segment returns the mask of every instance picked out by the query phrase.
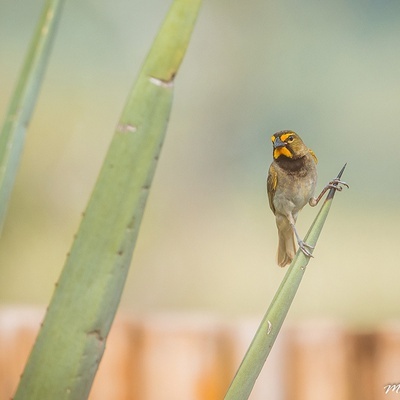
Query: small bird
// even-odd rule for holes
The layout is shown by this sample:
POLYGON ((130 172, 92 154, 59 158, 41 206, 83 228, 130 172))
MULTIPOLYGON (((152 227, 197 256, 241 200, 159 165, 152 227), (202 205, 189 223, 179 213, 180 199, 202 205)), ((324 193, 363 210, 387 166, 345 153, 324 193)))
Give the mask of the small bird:
POLYGON ((312 206, 316 206, 324 194, 329 188, 342 189, 338 184, 349 185, 337 179, 330 182, 316 199, 314 196, 317 180, 317 158, 313 151, 306 146, 298 134, 290 130, 285 130, 276 133, 271 137, 273 148, 273 161, 270 166, 267 179, 267 191, 270 207, 276 218, 276 223, 278 230, 279 242, 277 256, 278 265, 284 267, 292 261, 296 254, 295 235, 300 249, 306 256, 313 257, 310 251, 314 248, 301 240, 296 230, 295 225, 299 212, 308 203, 312 206))

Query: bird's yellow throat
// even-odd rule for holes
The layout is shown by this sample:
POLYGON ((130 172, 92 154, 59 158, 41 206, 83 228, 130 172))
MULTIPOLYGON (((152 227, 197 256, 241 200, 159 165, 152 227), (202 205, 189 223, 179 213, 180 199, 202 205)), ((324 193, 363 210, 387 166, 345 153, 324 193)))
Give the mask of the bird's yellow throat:
POLYGON ((280 156, 282 155, 288 157, 288 158, 292 158, 292 155, 290 151, 285 147, 280 147, 275 149, 274 150, 273 155, 274 159, 276 159, 280 156))

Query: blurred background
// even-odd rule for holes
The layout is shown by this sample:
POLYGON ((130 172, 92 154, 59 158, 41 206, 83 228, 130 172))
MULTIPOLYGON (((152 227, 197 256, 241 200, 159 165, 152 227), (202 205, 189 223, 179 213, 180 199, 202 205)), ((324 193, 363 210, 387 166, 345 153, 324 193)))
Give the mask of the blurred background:
MULTIPOLYGON (((369 327, 399 316, 399 263, 396 259, 399 240, 399 148, 400 84, 399 76, 400 2, 391 0, 321 2, 316 0, 268 2, 257 0, 205 0, 186 58, 176 79, 174 106, 163 151, 157 169, 121 306, 129 312, 195 311, 227 316, 260 315, 266 310, 286 271, 276 266, 277 231, 265 192, 265 179, 272 156, 270 136, 280 129, 296 130, 319 157, 319 191, 348 162, 343 179, 352 187, 338 194, 288 318, 293 321, 316 318, 336 319, 352 326, 369 327)), ((67 2, 28 136, 0 245, 0 304, 47 305, 70 247, 129 90, 170 4, 164 0, 106 1, 67 2)), ((0 113, 3 117, 44 2, 0 0, 0 113)), ((318 210, 307 206, 298 219, 298 231, 304 236, 318 210)))

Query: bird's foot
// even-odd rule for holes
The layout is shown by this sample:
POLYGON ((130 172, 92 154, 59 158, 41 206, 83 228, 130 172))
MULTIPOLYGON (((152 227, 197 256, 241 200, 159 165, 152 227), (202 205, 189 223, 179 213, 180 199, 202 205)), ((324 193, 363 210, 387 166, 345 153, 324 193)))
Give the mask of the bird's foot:
POLYGON ((343 186, 345 186, 349 189, 349 185, 346 182, 342 181, 338 178, 335 178, 327 184, 318 197, 313 197, 309 200, 309 204, 313 207, 317 205, 327 190, 332 189, 334 189, 338 191, 342 191, 343 190, 343 186))
POLYGON ((327 188, 331 188, 335 189, 339 191, 341 191, 343 190, 343 186, 347 187, 348 189, 349 187, 349 186, 346 182, 339 180, 341 179, 336 178, 334 179, 328 183, 327 188), (340 185, 344 185, 342 186, 340 185))
POLYGON ((313 256, 310 251, 314 249, 314 246, 312 246, 308 244, 301 240, 298 240, 299 249, 307 256, 313 258, 313 256))

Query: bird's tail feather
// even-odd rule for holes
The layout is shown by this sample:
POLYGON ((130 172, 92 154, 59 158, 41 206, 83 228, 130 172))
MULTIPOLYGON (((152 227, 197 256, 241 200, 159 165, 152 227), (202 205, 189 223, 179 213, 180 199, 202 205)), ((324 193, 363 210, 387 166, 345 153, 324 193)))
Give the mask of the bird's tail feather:
POLYGON ((294 234, 291 228, 289 229, 285 229, 284 231, 278 230, 279 234, 279 240, 277 256, 277 260, 279 267, 283 267, 291 263, 296 253, 296 249, 294 237, 294 234))

